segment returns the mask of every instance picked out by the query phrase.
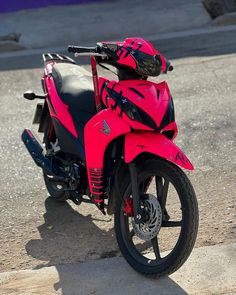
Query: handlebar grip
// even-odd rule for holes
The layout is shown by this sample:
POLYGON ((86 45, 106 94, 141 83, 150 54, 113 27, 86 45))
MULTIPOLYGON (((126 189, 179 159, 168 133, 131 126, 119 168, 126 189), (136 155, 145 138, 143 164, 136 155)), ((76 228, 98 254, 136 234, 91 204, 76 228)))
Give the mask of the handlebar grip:
POLYGON ((166 73, 169 71, 173 71, 174 68, 169 60, 166 60, 166 70, 163 72, 166 73))
POLYGON ((77 53, 96 53, 96 47, 84 47, 69 45, 68 48, 68 52, 77 53))
POLYGON ((69 45, 67 50, 69 51, 67 52, 72 52, 73 53, 77 52, 77 50, 76 52, 77 48, 78 47, 69 45))

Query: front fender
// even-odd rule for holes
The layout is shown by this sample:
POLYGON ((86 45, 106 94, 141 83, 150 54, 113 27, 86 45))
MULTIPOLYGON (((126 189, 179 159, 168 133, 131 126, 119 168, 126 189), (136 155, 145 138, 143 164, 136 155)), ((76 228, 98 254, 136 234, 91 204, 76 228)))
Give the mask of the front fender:
POLYGON ((189 170, 193 170, 194 168, 190 161, 183 152, 183 151, 170 140, 162 134, 158 133, 150 132, 142 132, 138 133, 129 133, 125 135, 125 162, 128 163, 132 162, 139 154, 144 153, 150 153, 156 155, 165 159, 181 167, 189 170))

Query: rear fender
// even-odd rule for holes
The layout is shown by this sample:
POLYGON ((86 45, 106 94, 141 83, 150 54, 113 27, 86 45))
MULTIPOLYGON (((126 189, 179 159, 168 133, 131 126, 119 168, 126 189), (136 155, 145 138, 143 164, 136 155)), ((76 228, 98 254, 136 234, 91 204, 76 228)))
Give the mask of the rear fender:
POLYGON ((143 153, 149 153, 163 158, 179 166, 188 170, 193 170, 194 168, 190 161, 180 148, 177 146, 170 140, 162 134, 158 133, 148 132, 142 132, 140 133, 130 133, 125 135, 125 162, 128 163, 132 162, 137 156, 143 153))

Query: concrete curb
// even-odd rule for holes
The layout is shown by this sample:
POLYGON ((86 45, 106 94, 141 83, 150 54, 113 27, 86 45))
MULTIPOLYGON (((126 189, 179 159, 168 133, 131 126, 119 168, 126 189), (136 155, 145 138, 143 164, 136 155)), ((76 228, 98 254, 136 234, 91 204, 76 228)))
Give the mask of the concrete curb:
MULTIPOLYGON (((206 35, 208 34, 215 33, 236 31, 236 25, 231 25, 223 27, 218 26, 214 27, 213 26, 209 26, 205 28, 198 29, 188 30, 177 32, 164 33, 160 34, 150 35, 145 36, 146 39, 152 41, 152 42, 157 41, 167 41, 173 39, 179 39, 187 37, 196 36, 206 35)), ((15 52, 0 52, 0 58, 22 57, 37 54, 41 54, 45 52, 66 52, 67 48, 67 44, 64 45, 66 46, 60 47, 52 47, 37 49, 28 49, 15 52)), ((92 46, 95 44, 93 43, 92 43, 87 44, 92 46)))
POLYGON ((228 13, 218 17, 211 22, 211 25, 222 26, 235 25, 236 23, 236 12, 231 12, 233 13, 228 13))
POLYGON ((72 295, 94 294, 98 295, 103 294, 127 294, 131 295, 146 294, 182 294, 236 294, 236 243, 227 245, 218 245, 194 249, 191 256, 181 269, 169 277, 165 277, 157 280, 147 278, 137 273, 130 268, 123 258, 119 257, 87 262, 74 265, 67 265, 47 267, 37 270, 28 270, 8 272, 0 274, 0 294, 5 295, 22 294, 26 295, 33 294, 55 294, 72 295))
POLYGON ((1 52, 12 51, 17 51, 25 49, 27 49, 19 43, 14 41, 6 40, 2 41, 0 41, 0 54, 1 52))

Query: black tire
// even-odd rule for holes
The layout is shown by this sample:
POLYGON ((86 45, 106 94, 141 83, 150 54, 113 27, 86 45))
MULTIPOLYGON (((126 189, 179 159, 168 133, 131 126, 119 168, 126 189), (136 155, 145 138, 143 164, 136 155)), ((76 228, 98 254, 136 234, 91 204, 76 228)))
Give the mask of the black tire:
POLYGON ((51 198, 52 198, 57 202, 63 203, 64 202, 68 199, 68 195, 64 190, 64 184, 57 183, 53 182, 50 181, 50 177, 44 172, 43 171, 43 175, 46 187, 51 198), (62 188, 59 188, 60 187, 62 188))
POLYGON ((149 260, 144 256, 138 252, 131 237, 130 225, 127 225, 130 217, 125 215, 123 211, 124 205, 124 199, 131 194, 131 186, 129 177, 124 177, 123 185, 121 187, 120 192, 123 199, 117 197, 114 222, 117 241, 122 254, 129 264, 137 271, 145 275, 157 278, 164 275, 168 275, 174 272, 183 265, 189 256, 194 246, 197 234, 198 226, 198 208, 197 201, 194 190, 189 180, 182 170, 173 164, 157 157, 152 159, 148 159, 140 164, 137 164, 138 180, 139 184, 152 175, 157 175, 166 178, 172 184, 176 191, 181 205, 181 213, 182 217, 179 236, 177 242, 172 251, 163 258, 158 258, 157 254, 155 260, 149 260))

